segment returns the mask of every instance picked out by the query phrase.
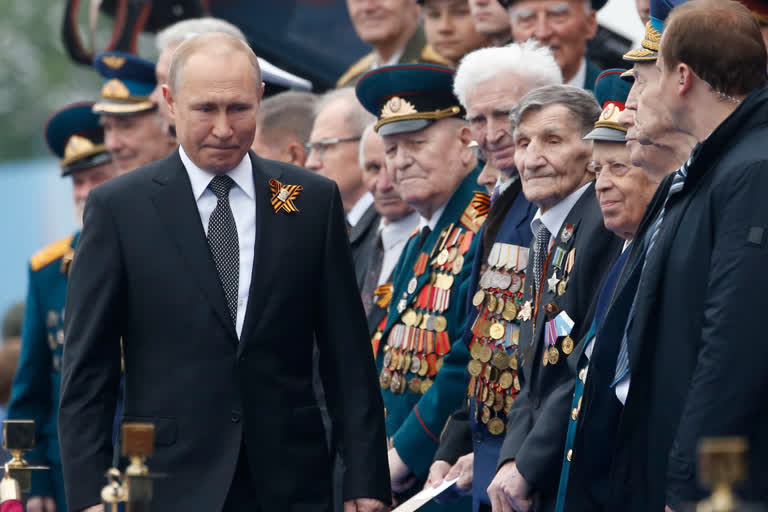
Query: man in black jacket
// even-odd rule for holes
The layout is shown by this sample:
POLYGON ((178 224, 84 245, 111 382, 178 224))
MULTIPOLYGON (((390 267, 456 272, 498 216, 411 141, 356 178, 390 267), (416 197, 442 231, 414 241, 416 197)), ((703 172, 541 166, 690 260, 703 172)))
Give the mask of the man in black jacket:
POLYGON ((613 510, 644 511, 678 510, 686 502, 697 501, 703 494, 696 482, 696 448, 701 439, 714 436, 744 436, 749 442, 748 480, 742 488, 745 499, 764 502, 768 499, 768 445, 764 439, 768 421, 763 392, 768 371, 768 345, 759 341, 759 319, 766 313, 764 290, 768 282, 766 235, 768 228, 768 153, 765 142, 768 131, 768 92, 764 67, 766 52, 757 23, 741 4, 725 0, 695 0, 673 10, 665 25, 659 53, 659 79, 642 91, 636 122, 647 131, 653 120, 669 115, 678 130, 703 141, 693 149, 690 159, 659 187, 668 193, 655 199, 638 231, 646 233, 634 249, 642 251, 640 282, 628 318, 617 362, 613 388, 618 398, 625 403, 619 427, 612 480, 613 510))

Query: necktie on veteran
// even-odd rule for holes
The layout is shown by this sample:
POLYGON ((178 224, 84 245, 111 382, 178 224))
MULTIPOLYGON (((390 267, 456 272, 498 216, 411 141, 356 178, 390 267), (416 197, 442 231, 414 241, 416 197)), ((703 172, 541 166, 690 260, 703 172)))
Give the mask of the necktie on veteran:
POLYGON ((538 289, 540 283, 550 238, 550 233, 544 224, 540 223, 536 232, 534 263, 534 286, 538 289))
MULTIPOLYGON (((682 190, 687 176, 688 168, 693 160, 693 156, 674 173, 673 180, 664 203, 660 211, 657 219, 652 228, 649 232, 650 236, 647 241, 645 257, 641 274, 638 291, 642 285, 645 268, 648 260, 654 248, 663 224, 667 203, 671 197, 682 190)), ((615 386, 628 375, 629 371, 628 340, 628 334, 634 318, 637 300, 637 291, 630 309, 630 310, 622 339, 619 353, 617 359, 616 369, 612 387, 615 386)))
POLYGON ((217 196, 217 204, 210 216, 207 235, 207 240, 216 266, 233 322, 236 322, 237 314, 237 303, 239 279, 239 243, 235 220, 229 202, 229 192, 235 182, 228 176, 220 175, 213 178, 207 187, 217 196))
POLYGON ((419 236, 418 245, 418 249, 422 248, 427 238, 431 233, 431 228, 428 226, 424 226, 421 230, 419 236))

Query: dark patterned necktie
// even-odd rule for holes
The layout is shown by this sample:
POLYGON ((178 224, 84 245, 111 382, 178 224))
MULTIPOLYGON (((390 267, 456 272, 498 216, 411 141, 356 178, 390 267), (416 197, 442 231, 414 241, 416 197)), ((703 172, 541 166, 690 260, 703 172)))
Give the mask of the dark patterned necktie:
POLYGON ((235 182, 228 176, 220 175, 213 178, 207 187, 217 196, 217 204, 210 216, 208 227, 207 238, 225 295, 228 307, 233 320, 236 324, 239 280, 239 243, 235 220, 229 203, 228 194, 235 182))
POLYGON ((537 230, 535 240, 534 269, 534 286, 537 291, 540 284, 544 265, 550 238, 550 233, 544 224, 540 222, 539 226, 537 230))

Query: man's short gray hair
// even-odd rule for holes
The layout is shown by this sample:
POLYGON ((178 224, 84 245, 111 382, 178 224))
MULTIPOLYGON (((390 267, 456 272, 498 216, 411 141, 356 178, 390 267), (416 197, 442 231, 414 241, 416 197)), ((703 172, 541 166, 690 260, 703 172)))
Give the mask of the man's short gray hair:
POLYGON ((260 136, 262 140, 275 141, 287 135, 292 135, 303 144, 308 142, 315 115, 315 105, 317 101, 317 95, 308 92, 288 90, 264 99, 261 104, 259 115, 260 136))
POLYGON ((375 131, 374 127, 376 122, 372 122, 367 125, 364 129, 361 136, 358 147, 358 154, 359 164, 362 170, 365 168, 365 154, 364 149, 365 143, 368 137, 373 136, 379 136, 375 131))
MULTIPOLYGON (((592 4, 592 0, 581 0, 582 6, 583 11, 585 16, 591 16, 593 9, 592 4)), ((510 19, 513 24, 516 20, 516 9, 513 2, 508 8, 508 11, 510 15, 510 19)))
POLYGON ((234 25, 221 19, 210 17, 204 17, 202 18, 194 18, 180 21, 171 25, 157 33, 155 40, 157 50, 161 53, 168 47, 180 44, 187 39, 196 35, 205 33, 218 32, 229 34, 244 42, 248 42, 242 31, 234 25))
POLYGON ((523 96, 510 112, 510 119, 514 129, 527 114, 535 112, 552 105, 561 105, 568 109, 574 118, 579 124, 582 136, 587 135, 593 128, 601 113, 600 107, 592 93, 580 88, 568 85, 552 85, 535 89, 523 96))
POLYGON ((501 74, 512 73, 531 89, 547 85, 562 84, 562 73, 550 49, 532 41, 519 43, 512 43, 507 46, 478 49, 464 56, 459 65, 454 80, 454 93, 464 107, 468 109, 466 97, 468 90, 501 74))
POLYGON ((332 104, 342 100, 347 110, 345 121, 351 131, 351 136, 356 136, 361 135, 367 126, 377 119, 362 106, 357 98, 354 87, 342 87, 342 88, 331 90, 322 95, 316 105, 315 110, 315 117, 332 104))

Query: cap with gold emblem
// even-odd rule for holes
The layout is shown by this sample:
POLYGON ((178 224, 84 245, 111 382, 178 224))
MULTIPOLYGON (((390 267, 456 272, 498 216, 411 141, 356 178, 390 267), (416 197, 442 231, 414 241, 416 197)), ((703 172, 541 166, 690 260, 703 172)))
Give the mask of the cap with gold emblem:
POLYGON ((641 47, 630 51, 623 56, 624 60, 635 62, 640 61, 655 61, 658 57, 658 52, 665 21, 667 17, 673 8, 685 2, 687 0, 651 0, 649 8, 650 18, 646 25, 644 38, 641 43, 641 47))
POLYGON ((631 83, 622 78, 626 69, 610 69, 601 73, 596 80, 594 92, 595 96, 603 110, 592 131, 583 138, 587 140, 595 140, 621 142, 625 142, 627 128, 618 123, 618 118, 621 112, 625 107, 625 103, 631 88, 631 83))
POLYGON ((104 52, 96 55, 94 59, 94 67, 105 80, 101 90, 101 98, 93 107, 94 113, 117 115, 127 115, 154 110, 158 106, 148 99, 156 85, 155 71, 153 63, 130 54, 119 52, 104 52))
POLYGON ((434 122, 443 118, 464 116, 464 111, 453 92, 454 70, 443 66, 424 64, 404 64, 384 67, 368 72, 359 79, 356 88, 357 97, 366 110, 379 117, 374 129, 381 135, 388 135, 422 130, 434 122))
POLYGON ((45 139, 51 151, 61 159, 62 176, 66 176, 72 173, 106 163, 111 161, 111 157, 104 144, 104 134, 97 114, 93 113, 94 102, 78 102, 64 107, 52 115, 47 122, 44 129, 45 139))

